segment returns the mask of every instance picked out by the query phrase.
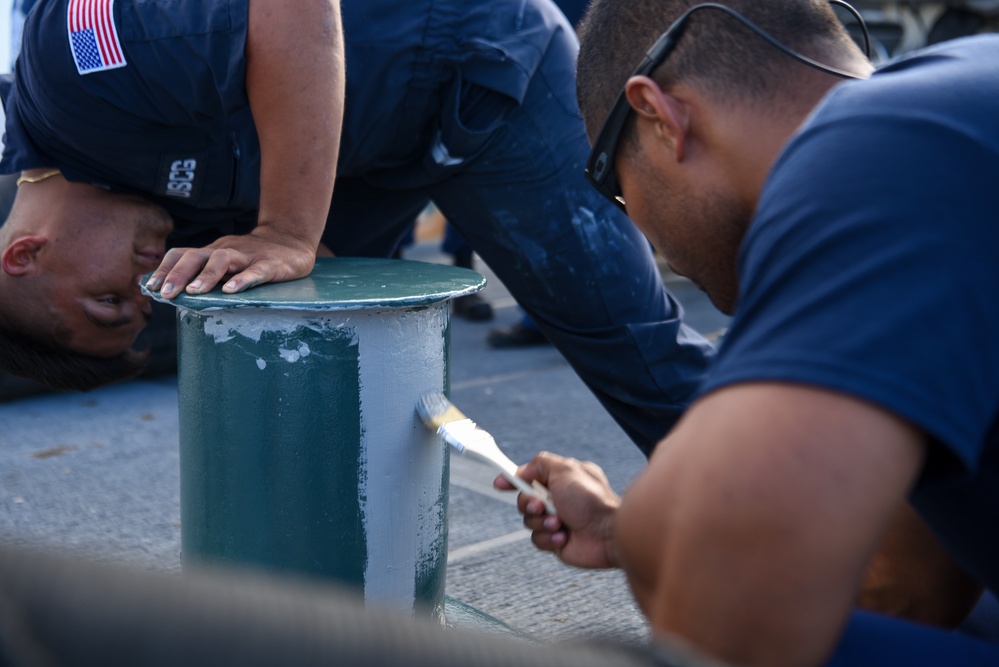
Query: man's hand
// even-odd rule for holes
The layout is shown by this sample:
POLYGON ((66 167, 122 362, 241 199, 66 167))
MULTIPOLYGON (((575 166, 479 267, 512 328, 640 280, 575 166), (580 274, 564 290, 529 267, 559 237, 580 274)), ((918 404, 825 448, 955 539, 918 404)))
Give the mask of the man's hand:
POLYGON ((272 232, 263 238, 295 248, 277 235, 289 235, 308 244, 298 250, 314 256, 325 227, 331 201, 339 151, 346 75, 339 0, 250 0, 246 55, 247 59, 246 86, 250 106, 260 142, 261 156, 258 230, 267 226, 272 232))
POLYGON ((226 293, 236 293, 263 283, 289 281, 308 275, 315 264, 315 250, 309 242, 287 235, 274 233, 269 227, 258 227, 249 234, 240 236, 224 236, 205 248, 174 248, 169 251, 146 285, 151 290, 161 289, 162 297, 170 299, 185 291, 190 294, 200 294, 208 292, 225 280, 222 291, 226 293))
POLYGON ((311 271, 329 211, 338 156, 342 120, 345 79, 344 52, 339 0, 250 0, 246 46, 246 89, 261 148, 260 197, 257 226, 249 235, 224 237, 203 249, 171 249, 147 285, 148 289, 160 289, 163 297, 172 298, 184 290, 195 295, 209 291, 224 279, 223 292, 234 293, 262 283, 284 281, 306 276, 311 271))
MULTIPOLYGON (((524 524, 533 531, 532 541, 539 549, 553 552, 565 563, 582 568, 605 568, 617 566, 617 558, 613 546, 613 529, 614 517, 621 500, 611 488, 602 470, 595 464, 541 452, 529 463, 518 468, 518 475, 528 481, 536 480, 547 486, 558 512, 558 516, 546 515, 543 502, 523 493, 518 496, 518 508, 524 516, 524 524)), ((496 488, 509 491, 515 488, 500 475, 494 482, 496 488)))

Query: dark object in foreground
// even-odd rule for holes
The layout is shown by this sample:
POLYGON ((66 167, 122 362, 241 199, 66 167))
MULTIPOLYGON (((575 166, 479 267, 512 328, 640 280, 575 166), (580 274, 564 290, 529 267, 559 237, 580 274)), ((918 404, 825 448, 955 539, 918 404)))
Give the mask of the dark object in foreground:
POLYGON ((85 563, 79 559, 0 549, 0 664, 107 665, 222 665, 385 665, 485 667, 507 665, 550 667, 642 666, 711 667, 707 663, 660 649, 603 644, 539 646, 522 640, 459 629, 445 630, 427 620, 366 606, 356 594, 310 581, 271 578, 245 572, 200 571, 178 577, 85 563))

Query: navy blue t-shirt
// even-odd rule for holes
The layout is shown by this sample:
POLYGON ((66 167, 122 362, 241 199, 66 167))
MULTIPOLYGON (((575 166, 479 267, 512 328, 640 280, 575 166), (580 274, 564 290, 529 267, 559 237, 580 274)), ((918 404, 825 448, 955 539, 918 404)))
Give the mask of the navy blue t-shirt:
POLYGON ((203 221, 232 218, 256 209, 258 200, 259 148, 245 90, 244 48, 248 13, 246 0, 179 0, 169 3, 115 0, 109 13, 89 21, 76 19, 73 11, 86 0, 51 0, 39 4, 25 22, 21 54, 16 62, 13 86, 6 97, 7 125, 2 170, 6 174, 37 166, 59 166, 70 180, 90 182, 113 191, 140 193, 162 205, 181 220, 203 221))
POLYGON ((734 383, 771 380, 807 383, 851 395, 881 406, 926 431, 932 442, 926 467, 910 499, 954 557, 991 590, 999 590, 999 189, 999 37, 988 36, 945 43, 884 67, 868 81, 842 83, 828 96, 783 151, 769 176, 739 257, 740 294, 735 316, 704 390, 734 383))
MULTIPOLYGON (((15 76, 0 88, 8 115, 1 173, 12 173, 36 166, 59 167, 70 180, 92 183, 112 191, 141 194, 165 207, 180 224, 254 223, 259 202, 260 148, 245 89, 248 0, 112 0, 47 0, 34 8, 24 25, 22 50, 15 67, 15 76), (103 20, 73 26, 75 6, 110 7, 103 20)), ((347 91, 338 176, 382 177, 399 188, 407 167, 423 160, 438 133, 448 133, 440 110, 465 82, 499 93, 513 104, 520 103, 556 31, 565 29, 565 18, 546 2, 498 3, 488 0, 343 0, 342 9, 346 45, 347 91)))

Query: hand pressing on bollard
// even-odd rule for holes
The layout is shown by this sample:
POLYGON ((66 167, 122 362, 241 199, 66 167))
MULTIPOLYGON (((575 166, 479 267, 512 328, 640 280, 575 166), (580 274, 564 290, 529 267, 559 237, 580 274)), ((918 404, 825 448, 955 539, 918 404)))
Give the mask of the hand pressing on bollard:
POLYGON ((310 239, 301 239, 286 233, 275 232, 265 226, 259 226, 248 234, 239 236, 226 236, 203 248, 174 248, 167 252, 162 262, 146 283, 146 289, 159 290, 164 298, 171 299, 182 293, 201 294, 209 292, 222 282, 222 292, 237 293, 261 284, 294 280, 309 275, 315 263, 316 250, 310 239))
MULTIPOLYGON (((558 511, 555 515, 546 514, 544 505, 540 500, 522 493, 518 496, 518 509, 524 516, 524 525, 532 530, 532 541, 537 548, 552 552, 561 560, 567 564, 583 568, 611 568, 620 566, 613 530, 616 512, 622 500, 612 489, 602 469, 594 463, 563 457, 547 452, 541 452, 530 462, 518 468, 517 475, 528 481, 536 481, 546 486, 558 511)), ((514 486, 503 476, 498 476, 493 483, 496 488, 502 490, 514 490, 514 486)))

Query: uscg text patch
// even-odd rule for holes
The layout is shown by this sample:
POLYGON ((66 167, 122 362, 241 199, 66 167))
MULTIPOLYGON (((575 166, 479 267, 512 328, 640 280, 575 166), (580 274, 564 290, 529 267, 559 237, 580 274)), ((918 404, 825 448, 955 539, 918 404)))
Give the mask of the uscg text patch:
POLYGON ((199 193, 202 179, 203 164, 205 158, 203 154, 198 155, 176 156, 164 156, 161 161, 159 177, 157 184, 157 194, 191 202, 196 201, 199 193))

